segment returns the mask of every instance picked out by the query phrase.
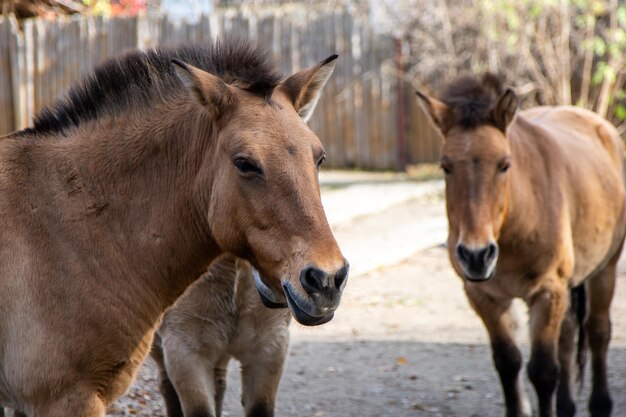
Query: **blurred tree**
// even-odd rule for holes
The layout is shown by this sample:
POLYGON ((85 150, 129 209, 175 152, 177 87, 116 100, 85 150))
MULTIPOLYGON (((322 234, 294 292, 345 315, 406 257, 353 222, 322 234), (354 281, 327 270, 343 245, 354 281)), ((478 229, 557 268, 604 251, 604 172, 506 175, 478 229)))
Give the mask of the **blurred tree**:
POLYGON ((439 89, 442 83, 462 72, 475 72, 490 71, 501 74, 515 87, 525 105, 548 104, 573 104, 591 109, 615 123, 623 135, 626 131, 626 3, 622 0, 409 0, 383 0, 376 3, 373 13, 378 15, 377 25, 381 30, 392 32, 408 45, 406 76, 417 87, 424 85, 431 89, 439 89))
POLYGON ((2 14, 5 15, 11 13, 15 14, 19 19, 38 16, 43 17, 48 17, 60 14, 68 14, 81 13, 85 11, 84 6, 80 0, 0 0, 2 14))
POLYGON ((79 14, 91 14, 115 16, 121 15, 126 16, 134 16, 145 11, 149 0, 0 0, 1 10, 4 15, 12 13, 19 19, 34 17, 38 17, 53 18, 58 15, 79 14))
POLYGON ((626 102, 625 98, 626 64, 626 4, 617 0, 519 0, 515 2, 500 0, 481 0, 483 19, 489 54, 488 69, 505 74, 513 81, 517 77, 521 91, 540 104, 575 104, 591 109, 619 125, 622 133, 626 132, 626 102))
POLYGON ((135 16, 145 11, 147 6, 147 0, 110 0, 111 15, 116 16, 135 16))

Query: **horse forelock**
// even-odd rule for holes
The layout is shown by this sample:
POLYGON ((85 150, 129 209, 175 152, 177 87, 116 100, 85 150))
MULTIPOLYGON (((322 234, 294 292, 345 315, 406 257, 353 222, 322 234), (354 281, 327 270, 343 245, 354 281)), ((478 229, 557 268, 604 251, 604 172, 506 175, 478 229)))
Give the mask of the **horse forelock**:
POLYGON ((449 110, 446 116, 446 123, 449 128, 456 126, 466 129, 474 128, 483 125, 493 124, 491 116, 491 111, 504 90, 502 80, 497 76, 491 73, 485 73, 481 78, 471 75, 463 75, 446 85, 440 98, 442 102, 448 106, 449 110))
POLYGON ((233 84, 263 98, 268 98, 283 76, 277 69, 270 52, 248 41, 232 39, 205 45, 189 45, 130 52, 120 57, 108 59, 82 80, 74 84, 63 98, 44 108, 34 118, 34 126, 26 130, 30 133, 61 133, 79 126, 86 121, 95 120, 104 116, 112 116, 146 108, 185 93, 182 83, 176 75, 170 60, 175 58, 215 75, 229 84, 233 84))

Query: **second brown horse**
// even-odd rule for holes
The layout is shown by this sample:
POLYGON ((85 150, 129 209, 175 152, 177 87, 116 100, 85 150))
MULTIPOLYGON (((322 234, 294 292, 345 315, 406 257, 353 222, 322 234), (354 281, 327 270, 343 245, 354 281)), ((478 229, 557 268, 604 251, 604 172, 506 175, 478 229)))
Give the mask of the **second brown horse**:
POLYGON ((517 98, 511 89, 504 89, 497 77, 487 74, 483 78, 461 77, 447 86, 440 100, 418 93, 430 115, 445 137, 440 165, 445 172, 447 212, 449 221, 448 250, 453 267, 464 280, 465 291, 473 308, 482 319, 489 333, 494 360, 504 392, 508 417, 530 415, 530 406, 521 389, 520 376, 522 357, 514 339, 513 330, 516 326, 511 307, 513 298, 522 298, 529 307, 532 349, 527 371, 538 396, 539 416, 554 416, 554 391, 558 417, 574 416, 576 409, 573 397, 576 318, 570 305, 569 290, 578 287, 588 292, 588 316, 585 323, 592 355, 593 385, 589 407, 592 417, 605 417, 611 414, 612 404, 607 384, 606 358, 610 336, 609 309, 614 289, 617 262, 625 235, 624 147, 616 129, 596 114, 575 107, 539 107, 516 114, 517 98))

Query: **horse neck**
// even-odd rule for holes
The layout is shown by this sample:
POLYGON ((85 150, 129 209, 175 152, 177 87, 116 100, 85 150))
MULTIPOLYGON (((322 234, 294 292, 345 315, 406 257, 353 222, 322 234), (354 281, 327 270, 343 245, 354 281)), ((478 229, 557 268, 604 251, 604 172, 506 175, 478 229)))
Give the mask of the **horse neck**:
MULTIPOLYGON (((82 235, 76 237, 87 250, 85 255, 102 254, 104 263, 109 269, 103 273, 121 287, 134 291, 159 314, 177 298, 206 268, 210 262, 220 251, 211 238, 206 219, 206 210, 202 205, 207 198, 200 199, 195 191, 199 189, 209 193, 211 180, 206 171, 212 157, 215 140, 210 140, 214 133, 207 116, 200 109, 185 105, 163 106, 142 118, 132 115, 78 129, 64 148, 67 170, 77 173, 74 188, 79 189, 85 209, 84 215, 79 217, 82 235)), ((68 198, 61 205, 68 205, 68 198)))

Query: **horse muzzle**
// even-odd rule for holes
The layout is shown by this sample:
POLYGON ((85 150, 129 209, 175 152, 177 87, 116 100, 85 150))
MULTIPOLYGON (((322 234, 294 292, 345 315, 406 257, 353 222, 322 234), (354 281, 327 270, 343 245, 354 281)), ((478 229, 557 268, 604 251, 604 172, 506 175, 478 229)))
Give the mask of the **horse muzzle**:
POLYGON ((463 277, 469 281, 476 282, 482 282, 491 279, 495 273, 496 265, 499 252, 498 245, 494 242, 489 242, 486 246, 477 248, 473 247, 468 247, 462 243, 457 244, 455 251, 455 256, 458 264, 462 272, 463 277))
POLYGON ((299 278, 299 283, 302 291, 298 290, 290 280, 283 280, 281 284, 289 307, 293 315, 299 323, 309 326, 320 325, 329 321, 333 318, 335 310, 339 305, 342 292, 346 284, 349 267, 348 263, 344 260, 343 265, 332 274, 314 266, 309 266, 302 269, 299 278))
POLYGON ((262 301, 267 308, 281 308, 288 307, 296 320, 301 324, 308 326, 320 325, 328 322, 334 317, 334 313, 340 302, 342 292, 345 287, 349 268, 346 262, 342 267, 336 272, 331 274, 315 267, 306 267, 300 272, 298 288, 291 280, 285 278, 281 280, 282 293, 277 292, 264 282, 258 271, 254 271, 255 282, 262 301))

